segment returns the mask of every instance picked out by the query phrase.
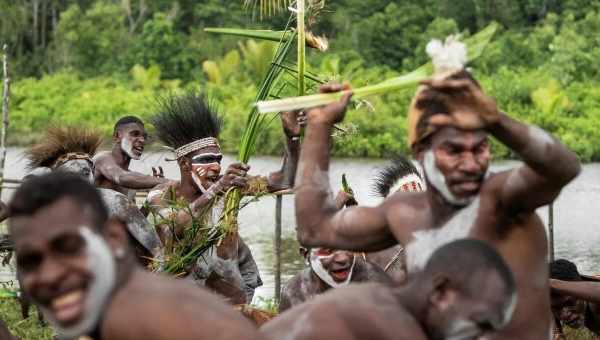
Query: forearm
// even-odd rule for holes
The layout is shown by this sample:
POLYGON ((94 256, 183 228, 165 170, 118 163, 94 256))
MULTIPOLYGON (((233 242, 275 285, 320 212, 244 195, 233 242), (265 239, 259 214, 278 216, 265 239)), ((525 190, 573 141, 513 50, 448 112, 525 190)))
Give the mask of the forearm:
POLYGON ((124 187, 131 189, 150 189, 166 181, 164 178, 161 178, 130 171, 125 171, 118 175, 113 176, 113 181, 117 184, 124 187))
POLYGON ((268 190, 271 192, 293 188, 296 174, 298 161, 300 153, 300 141, 296 138, 290 138, 288 137, 285 142, 283 161, 281 169, 268 175, 268 190))
POLYGON ((521 157, 524 162, 534 171, 539 175, 558 187, 562 187, 576 176, 580 171, 581 167, 576 155, 548 133, 538 127, 524 124, 513 119, 502 113, 498 122, 489 127, 491 134, 521 157))
POLYGON ((330 127, 326 125, 309 125, 304 140, 304 144, 300 153, 300 165, 296 177, 295 198, 298 237, 304 246, 313 246, 323 242, 321 232, 328 229, 323 222, 337 210, 329 182, 329 157, 330 127))
POLYGON ((551 283, 552 290, 553 290, 561 294, 572 296, 593 303, 600 304, 600 283, 594 282, 589 282, 581 281, 575 282, 556 280, 552 280, 551 283))

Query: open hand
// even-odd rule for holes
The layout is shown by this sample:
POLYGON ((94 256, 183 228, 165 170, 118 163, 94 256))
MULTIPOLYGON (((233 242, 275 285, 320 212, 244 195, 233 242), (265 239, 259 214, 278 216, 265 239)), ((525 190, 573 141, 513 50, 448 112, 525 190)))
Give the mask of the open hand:
POLYGON ((154 167, 152 167, 152 169, 153 177, 162 178, 164 178, 164 172, 162 167, 160 166, 159 165, 158 169, 154 167))
POLYGON ((342 121, 345 115, 346 110, 352 96, 349 85, 335 84, 328 84, 320 86, 320 93, 328 93, 345 91, 340 101, 332 103, 322 107, 314 108, 308 111, 307 116, 309 124, 323 124, 331 126, 342 121))
POLYGON ((442 102, 449 112, 442 112, 431 117, 430 124, 442 126, 447 125, 454 125, 462 129, 469 130, 486 128, 497 122, 501 118, 495 101, 484 93, 482 89, 477 86, 470 79, 454 79, 447 78, 443 79, 431 79, 420 82, 429 89, 421 92, 419 100, 432 99, 442 102))

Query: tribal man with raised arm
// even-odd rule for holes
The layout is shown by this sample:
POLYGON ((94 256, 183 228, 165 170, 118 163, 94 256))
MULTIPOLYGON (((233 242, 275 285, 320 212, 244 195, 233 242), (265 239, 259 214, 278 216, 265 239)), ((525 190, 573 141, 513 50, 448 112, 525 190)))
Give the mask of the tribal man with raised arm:
MULTIPOLYGON (((547 241, 544 226, 534 210, 551 202, 560 194, 560 190, 580 173, 580 164, 576 155, 542 129, 524 124, 499 111, 494 100, 487 96, 477 82, 462 67, 464 60, 447 67, 434 59, 437 76, 423 83, 412 102, 409 113, 409 142, 414 155, 424 169, 428 191, 421 193, 394 193, 376 207, 352 207, 339 211, 335 208, 328 177, 330 136, 333 125, 343 119, 351 94, 346 92, 341 101, 308 111, 308 125, 299 165, 295 202, 300 244, 363 251, 376 251, 398 243, 406 245, 408 274, 420 270, 435 249, 455 239, 469 237, 486 241, 500 253, 515 275, 519 300, 512 322, 500 332, 492 335, 488 339, 527 340, 549 339, 551 328, 547 257, 547 241), (523 160, 523 164, 514 169, 492 174, 488 170, 491 158, 489 134, 504 144, 523 160)), ((344 90, 341 85, 325 85, 321 91, 330 92, 344 90)))
MULTIPOLYGON (((193 248, 208 244, 201 239, 209 232, 204 231, 192 235, 189 241, 190 234, 199 224, 201 228, 210 228, 218 225, 224 206, 224 194, 231 188, 240 187, 245 195, 259 195, 292 187, 299 151, 298 139, 300 128, 295 114, 282 114, 282 121, 287 140, 283 167, 280 171, 272 173, 267 177, 259 176, 246 176, 250 166, 238 163, 230 165, 222 176, 221 171, 222 155, 218 139, 221 126, 221 120, 203 96, 190 93, 179 97, 167 97, 162 100, 159 113, 152 119, 158 136, 165 144, 174 149, 180 172, 181 181, 165 183, 152 190, 147 198, 150 211, 156 218, 156 227, 166 248, 175 249, 185 241, 193 243, 193 248)), ((236 304, 250 303, 256 287, 262 285, 258 270, 249 249, 237 233, 222 241, 218 246, 213 243, 205 250, 195 254, 183 274, 199 283, 220 293, 236 304)))
POLYGON ((113 133, 113 146, 111 151, 101 152, 94 157, 94 162, 95 166, 94 173, 95 185, 100 188, 111 189, 122 193, 133 200, 136 190, 150 189, 159 184, 167 182, 164 178, 162 168, 156 169, 152 168, 153 176, 143 174, 129 170, 130 163, 132 159, 139 160, 143 152, 148 137, 143 123, 139 118, 132 116, 121 117, 115 125, 113 133))

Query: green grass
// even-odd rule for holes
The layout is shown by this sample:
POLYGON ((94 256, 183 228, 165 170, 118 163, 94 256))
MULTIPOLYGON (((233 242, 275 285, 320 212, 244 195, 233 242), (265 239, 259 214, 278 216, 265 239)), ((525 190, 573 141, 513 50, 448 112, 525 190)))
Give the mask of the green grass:
POLYGON ((37 340, 52 339, 53 332, 51 328, 47 326, 41 326, 37 319, 37 311, 35 308, 31 308, 29 318, 23 320, 21 316, 20 307, 17 300, 13 299, 0 299, 0 316, 2 319, 8 326, 11 332, 23 340, 37 340))

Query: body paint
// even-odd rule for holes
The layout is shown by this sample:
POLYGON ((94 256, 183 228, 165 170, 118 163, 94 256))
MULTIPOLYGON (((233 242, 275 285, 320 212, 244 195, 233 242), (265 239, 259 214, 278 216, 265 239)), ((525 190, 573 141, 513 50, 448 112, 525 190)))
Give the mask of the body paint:
POLYGON ((475 196, 471 196, 463 198, 459 198, 454 195, 447 186, 445 177, 438 168, 435 162, 435 157, 432 150, 427 150, 424 155, 424 171, 432 186, 436 188, 437 190, 447 202, 453 205, 460 206, 465 206, 472 202, 475 196))
POLYGON ((132 150, 133 149, 133 145, 129 139, 125 137, 121 139, 121 147, 122 151, 126 153, 131 159, 139 160, 141 157, 134 154, 132 150))
POLYGON ((351 281, 356 261, 356 257, 354 255, 353 259, 348 276, 344 282, 337 282, 333 279, 329 273, 324 267, 321 261, 321 258, 325 258, 333 256, 333 254, 326 256, 319 256, 315 254, 315 249, 311 249, 309 262, 312 269, 318 277, 331 287, 335 288, 346 285, 351 281))

